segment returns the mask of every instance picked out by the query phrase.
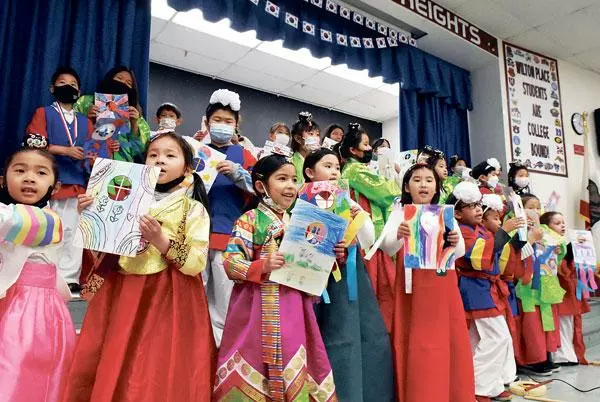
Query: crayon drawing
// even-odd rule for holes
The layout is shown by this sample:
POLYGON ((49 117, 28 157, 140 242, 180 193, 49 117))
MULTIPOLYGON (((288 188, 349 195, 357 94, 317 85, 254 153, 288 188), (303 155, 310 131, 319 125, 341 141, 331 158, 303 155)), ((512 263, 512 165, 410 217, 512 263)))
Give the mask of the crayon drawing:
POLYGON ((338 215, 347 220, 351 220, 351 204, 348 180, 340 179, 339 180, 329 181, 312 182, 304 184, 300 189, 298 194, 298 198, 338 215))
POLYGON ((207 192, 209 192, 218 174, 216 167, 220 162, 226 159, 226 155, 208 146, 202 144, 194 151, 196 151, 193 162, 195 171, 199 174, 203 181, 207 192))
POLYGON ((156 167, 98 158, 93 167, 86 194, 93 196, 94 200, 93 204, 82 212, 79 225, 74 240, 75 244, 91 250, 126 256, 135 256, 140 246, 141 234, 139 228, 139 218, 147 213, 154 200, 154 193, 160 169, 156 167))
POLYGON ((115 126, 128 125, 129 123, 128 94, 118 95, 95 93, 95 105, 98 109, 96 116, 97 127, 109 123, 115 124, 115 126))
POLYGON ((579 300, 590 298, 590 291, 594 291, 599 288, 595 280, 595 270, 597 263, 597 256, 594 245, 593 237, 591 231, 579 230, 569 230, 569 241, 571 242, 576 273, 578 281, 576 292, 576 296, 579 300))
POLYGON ((346 220, 330 212, 323 210, 316 206, 299 199, 292 212, 292 217, 286 228, 285 234, 279 248, 280 252, 284 254, 285 264, 283 268, 271 272, 270 277, 271 281, 320 297, 326 287, 328 279, 336 259, 334 251, 335 245, 342 240, 348 224, 346 220))
POLYGON ((439 275, 445 275, 446 271, 452 268, 455 258, 455 250, 446 243, 444 238, 446 233, 454 229, 454 206, 420 205, 409 204, 404 206, 404 220, 409 226, 412 236, 404 241, 404 258, 405 268, 420 269, 435 269, 439 275))

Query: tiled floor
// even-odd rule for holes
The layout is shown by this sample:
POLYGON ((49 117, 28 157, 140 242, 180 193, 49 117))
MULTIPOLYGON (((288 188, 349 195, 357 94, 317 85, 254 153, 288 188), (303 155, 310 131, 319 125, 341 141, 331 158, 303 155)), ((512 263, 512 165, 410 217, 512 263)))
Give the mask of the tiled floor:
MULTIPOLYGON (((596 366, 576 366, 574 367, 562 367, 560 372, 550 378, 557 378, 568 382, 581 389, 588 389, 600 386, 600 367, 596 366)), ((548 385, 548 393, 545 398, 551 399, 563 402, 600 402, 600 389, 586 393, 580 393, 562 382, 554 382, 548 385)), ((600 361, 600 345, 588 350, 585 357, 589 360, 600 361)), ((521 397, 514 397, 512 401, 528 401, 521 397)), ((521 379, 526 380, 526 378, 521 379)))

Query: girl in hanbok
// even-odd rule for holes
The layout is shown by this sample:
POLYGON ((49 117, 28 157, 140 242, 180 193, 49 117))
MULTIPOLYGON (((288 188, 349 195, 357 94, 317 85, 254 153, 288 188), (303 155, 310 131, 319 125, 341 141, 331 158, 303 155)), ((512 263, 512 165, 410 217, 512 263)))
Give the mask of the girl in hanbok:
POLYGON ((291 161, 295 168, 297 180, 298 183, 302 183, 304 179, 303 174, 303 166, 305 157, 311 152, 320 149, 320 127, 312 118, 312 114, 308 112, 301 112, 298 117, 298 121, 292 126, 291 136, 291 149, 293 153, 291 159, 291 161))
MULTIPOLYGON (((340 157, 346 161, 342 171, 342 178, 348 180, 353 199, 370 215, 374 225, 376 238, 379 236, 389 215, 389 211, 395 199, 400 196, 400 188, 396 182, 385 178, 373 172, 369 167, 373 154, 369 138, 365 130, 357 123, 351 123, 339 147, 340 157)), ((377 297, 387 330, 391 332, 394 303, 394 290, 395 272, 394 263, 390 257, 379 249, 371 260, 365 262, 366 268, 377 297)))
POLYGON ((76 341, 75 329, 65 301, 70 299, 69 289, 56 270, 61 251, 63 230, 61 220, 57 214, 46 207, 51 195, 57 190, 58 168, 53 156, 42 149, 24 149, 13 154, 6 162, 4 181, 0 190, 0 399, 7 402, 28 401, 58 402, 72 359, 76 341))
MULTIPOLYGON (((118 269, 107 275, 103 284, 89 304, 64 395, 63 401, 126 402, 140 401, 151 402, 210 401, 215 369, 216 351, 204 288, 200 275, 207 263, 210 222, 203 183, 197 175, 192 173, 192 149, 183 138, 174 133, 166 133, 153 138, 147 150, 146 164, 161 167, 153 204, 148 215, 141 217, 140 229, 144 242, 136 257, 119 257, 118 269)), ((88 207, 92 201, 90 196, 81 196, 80 208, 88 207)))
MULTIPOLYGON (((473 363, 463 305, 457 284, 457 275, 453 265, 444 275, 438 275, 435 269, 413 269, 406 273, 404 267, 404 254, 402 250, 405 240, 414 235, 406 223, 402 223, 387 235, 381 247, 390 255, 396 255, 396 294, 392 335, 396 376, 397 396, 400 401, 421 402, 471 402, 475 400, 473 363), (406 290, 407 279, 410 283, 411 293, 406 290)), ((416 204, 437 204, 440 196, 440 179, 431 167, 426 164, 420 163, 409 168, 403 178, 401 205, 416 204)), ((455 248, 455 258, 464 256, 464 242, 455 219, 454 229, 447 234, 447 243, 455 248)))
MULTIPOLYGON (((219 353, 217 374, 213 398, 217 401, 294 401, 298 400, 332 401, 337 400, 333 375, 314 312, 313 305, 314 297, 295 289, 269 281, 269 273, 284 266, 284 257, 278 250, 288 216, 286 211, 295 201, 298 193, 295 166, 281 155, 273 154, 258 161, 252 172, 252 180, 255 191, 261 198, 259 206, 241 216, 234 227, 232 236, 224 256, 224 265, 229 278, 235 281, 219 353)), ((336 248, 336 255, 345 252, 336 248)))
MULTIPOLYGON (((341 401, 394 401, 394 382, 390 340, 384 324, 374 291, 369 280, 362 255, 362 250, 368 250, 374 243, 374 228, 370 217, 366 219, 357 236, 357 241, 349 246, 348 256, 343 260, 337 260, 341 279, 330 276, 327 288, 327 295, 316 307, 317 319, 334 373, 338 396, 341 401)), ((340 162, 337 155, 329 149, 323 148, 308 155, 304 164, 304 176, 306 183, 340 179, 340 162)), ((352 212, 353 218, 363 210, 356 202, 352 201, 352 212)))

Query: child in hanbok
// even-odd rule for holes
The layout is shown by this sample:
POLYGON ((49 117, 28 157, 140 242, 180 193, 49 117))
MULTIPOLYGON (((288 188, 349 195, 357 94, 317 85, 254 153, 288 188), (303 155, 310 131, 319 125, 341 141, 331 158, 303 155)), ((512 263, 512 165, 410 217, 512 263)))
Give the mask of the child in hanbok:
POLYGON ((44 150, 24 149, 13 154, 6 162, 4 181, 0 190, 0 399, 7 402, 28 401, 58 402, 72 359, 76 341, 75 329, 65 301, 70 299, 69 288, 57 271, 57 266, 61 252, 63 231, 61 218, 53 211, 46 207, 53 193, 57 190, 58 168, 53 156, 44 150))
POLYGON ((329 401, 337 400, 333 375, 314 312, 313 305, 314 297, 295 289, 280 285, 269 280, 269 273, 284 266, 284 257, 278 250, 288 216, 286 211, 295 202, 298 191, 294 165, 281 155, 273 154, 258 161, 252 172, 252 180, 255 191, 262 198, 258 208, 246 212, 236 223, 224 257, 224 265, 229 278, 235 281, 220 349, 213 399, 217 401, 298 401, 302 400, 329 401))
POLYGON ((320 147, 320 126, 314 121, 310 112, 300 112, 298 118, 298 119, 292 127, 291 134, 291 149, 293 153, 291 159, 295 169, 298 183, 302 183, 304 179, 303 172, 304 158, 311 152, 318 150, 320 147))
MULTIPOLYGON (((102 285, 89 304, 64 395, 63 401, 121 401, 169 402, 192 401, 210 401, 215 369, 216 350, 210 320, 206 296, 200 275, 207 263, 210 221, 207 209, 205 189, 200 178, 192 172, 192 149, 184 139, 175 133, 168 133, 152 138, 147 151, 146 164, 161 167, 155 194, 156 201, 151 207, 149 214, 140 219, 140 229, 144 242, 136 257, 119 257, 118 269, 107 275, 102 285)), ((80 208, 88 207, 94 201, 88 196, 81 196, 80 208)))
MULTIPOLYGON (((376 238, 379 236, 389 215, 389 211, 395 199, 400 196, 401 191, 397 183, 373 172, 369 167, 373 154, 369 138, 365 130, 357 123, 353 123, 348 126, 348 130, 338 148, 340 156, 345 162, 342 172, 342 178, 348 180, 353 199, 370 215, 374 225, 376 238)), ((396 274, 392 258, 379 249, 373 258, 365 263, 370 280, 377 297, 387 330, 391 332, 394 304, 394 284, 396 274)))
MULTIPOLYGON (((327 295, 316 307, 317 318, 323 339, 334 372, 338 396, 341 401, 394 401, 394 379, 390 340, 379 308, 375 294, 368 277, 362 255, 362 250, 367 250, 374 244, 374 228, 370 217, 366 219, 357 236, 358 241, 349 246, 348 256, 343 260, 338 260, 341 279, 337 280, 330 276, 327 288, 327 295)), ((305 182, 336 180, 340 179, 340 162, 335 152, 325 148, 321 148, 305 157, 304 174, 305 182)), ((352 215, 355 216, 363 210, 356 202, 352 201, 352 215)))
MULTIPOLYGON (((568 365, 586 364, 585 353, 585 344, 583 339, 582 320, 582 314, 586 313, 590 311, 590 307, 586 299, 582 297, 580 301, 577 297, 577 291, 578 281, 574 264, 572 247, 569 243, 567 254, 560 265, 558 271, 558 275, 560 286, 566 292, 562 301, 558 306, 560 342, 560 346, 556 351, 551 354, 553 363, 560 365, 568 365)), ((552 230, 563 237, 566 232, 566 226, 564 217, 561 213, 552 211, 546 213, 540 217, 540 223, 546 225, 552 230)))
MULTIPOLYGON (((399 401, 422 402, 473 402, 475 398, 473 366, 465 315, 457 283, 456 272, 453 265, 442 276, 428 266, 421 269, 411 269, 409 273, 405 272, 403 247, 405 240, 414 235, 407 224, 403 222, 388 233, 381 247, 390 255, 396 255, 396 283, 392 338, 396 377, 397 397, 399 401), (411 284, 411 294, 406 291, 407 279, 411 284)), ((403 178, 401 205, 416 204, 425 205, 439 203, 441 181, 435 172, 428 164, 419 163, 408 169, 403 178)), ((455 258, 464 255, 464 243, 457 224, 454 220, 454 230, 447 232, 447 243, 455 249, 455 258)))

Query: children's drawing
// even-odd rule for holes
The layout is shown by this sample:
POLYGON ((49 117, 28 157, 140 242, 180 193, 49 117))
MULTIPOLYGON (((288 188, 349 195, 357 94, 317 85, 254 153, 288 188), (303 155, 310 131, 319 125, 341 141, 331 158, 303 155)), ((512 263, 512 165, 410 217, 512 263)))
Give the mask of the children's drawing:
POLYGON ((420 269, 435 269, 439 275, 445 275, 447 271, 452 268, 455 258, 455 249, 445 242, 445 234, 454 229, 454 207, 450 206, 409 204, 404 206, 404 222, 409 226, 412 236, 404 241, 404 260, 405 268, 420 269))
POLYGON ((207 193, 209 192, 218 174, 216 167, 220 162, 226 159, 226 155, 190 137, 184 137, 185 140, 191 145, 194 150, 193 169, 196 171, 203 181, 207 193))
MULTIPOLYGON (((505 195, 506 198, 510 203, 511 208, 514 212, 515 218, 521 218, 527 221, 527 214, 524 208, 520 197, 513 191, 507 187, 508 191, 505 195)), ((519 240, 526 242, 528 239, 527 227, 520 227, 518 231, 519 240)))
POLYGON ((97 124, 89 139, 84 143, 85 167, 87 172, 91 172, 92 168, 96 159, 99 158, 112 159, 113 153, 110 147, 111 141, 115 141, 112 137, 116 137, 118 129, 114 123, 106 123, 104 124, 97 124))
POLYGON ((338 142, 330 138, 326 137, 323 139, 322 146, 323 148, 327 148, 328 149, 333 150, 334 146, 339 143, 338 142))
POLYGON ((263 152, 260 158, 263 158, 272 154, 276 154, 286 156, 288 157, 292 155, 291 148, 286 145, 281 144, 273 141, 267 140, 263 148, 263 152))
POLYGON ((545 205, 545 212, 549 212, 556 211, 558 207, 558 203, 559 203, 561 197, 560 196, 556 191, 553 191, 549 197, 545 205))
POLYGON ((340 180, 314 182, 306 183, 301 187, 298 194, 298 198, 305 201, 336 214, 347 220, 351 220, 351 205, 349 185, 348 181, 344 179, 338 179, 340 180))
POLYGON ((95 105, 98 109, 96 116, 96 121, 98 126, 109 123, 115 124, 118 127, 125 124, 129 124, 128 94, 119 95, 95 93, 95 105))
POLYGON ((302 200, 298 199, 292 213, 292 217, 286 228, 285 234, 280 246, 279 251, 285 255, 285 266, 270 273, 270 280, 283 285, 300 290, 309 294, 320 296, 326 288, 328 279, 336 259, 334 251, 335 245, 342 240, 348 225, 348 221, 330 212, 302 200))
POLYGON ((569 241, 571 242, 576 272, 578 280, 576 295, 579 300, 590 298, 590 292, 599 289, 594 277, 597 261, 597 257, 594 245, 593 237, 591 231, 579 230, 569 230, 569 241))
POLYGON ((541 243, 536 244, 535 255, 537 260, 535 263, 540 263, 540 276, 558 276, 558 268, 566 253, 566 243, 564 237, 560 235, 545 225, 540 226, 543 232, 543 239, 541 243))
POLYGON ((401 171, 406 171, 410 166, 414 165, 417 161, 418 150, 408 150, 406 151, 400 152, 399 157, 397 161, 401 168, 401 171))
POLYGON ((154 193, 160 168, 156 167, 106 159, 98 158, 93 167, 86 194, 94 196, 94 202, 90 207, 83 211, 75 237, 75 244, 91 250, 126 256, 135 256, 140 246, 141 234, 139 228, 139 218, 147 213, 154 200, 154 193))

